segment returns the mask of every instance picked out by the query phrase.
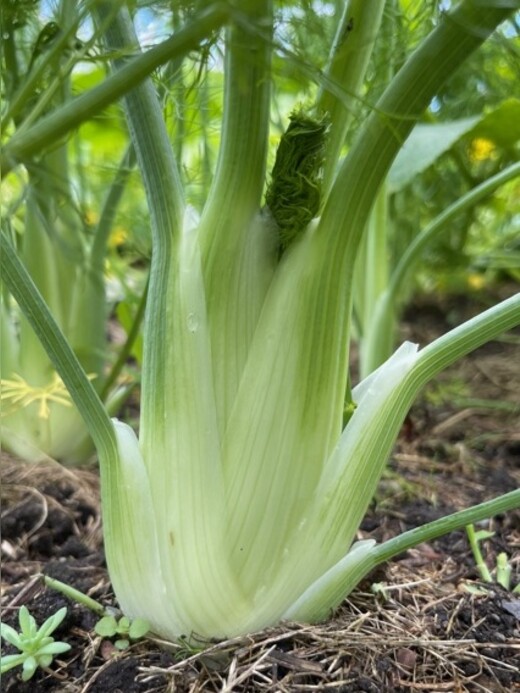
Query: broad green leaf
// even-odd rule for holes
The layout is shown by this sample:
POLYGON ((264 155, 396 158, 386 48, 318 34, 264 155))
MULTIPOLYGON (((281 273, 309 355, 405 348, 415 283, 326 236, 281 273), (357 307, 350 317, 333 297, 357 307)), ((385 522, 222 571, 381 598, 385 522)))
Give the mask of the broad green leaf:
POLYGON ((481 118, 468 134, 469 136, 483 138, 487 139, 501 147, 510 147, 520 139, 520 99, 511 98, 506 100, 498 107, 481 118))
POLYGON ((391 191, 399 190, 407 184, 417 175, 434 163, 436 159, 451 148, 455 143, 478 123, 479 116, 444 123, 430 124, 419 124, 414 128, 394 162, 389 173, 389 183, 391 191))

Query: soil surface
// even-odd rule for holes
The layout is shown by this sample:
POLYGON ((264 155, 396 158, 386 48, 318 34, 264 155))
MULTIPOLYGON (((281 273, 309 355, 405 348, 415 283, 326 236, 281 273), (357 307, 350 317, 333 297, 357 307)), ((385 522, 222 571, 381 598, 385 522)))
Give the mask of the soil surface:
MULTIPOLYGON (((108 606, 115 606, 103 556, 98 477, 95 470, 66 469, 54 462, 31 466, 4 454, 2 458, 2 621, 16 627, 19 607, 25 603, 39 625, 64 605, 68 608, 67 616, 53 636, 71 645, 70 651, 57 657, 48 669, 39 669, 30 681, 23 683, 17 668, 2 677, 2 691, 16 693, 41 692, 100 693, 307 691, 354 692, 520 692, 520 595, 495 583, 481 583, 465 532, 456 532, 414 549, 374 572, 351 594, 331 620, 320 625, 290 624, 214 645, 201 652, 151 639, 139 640, 120 653, 111 639, 95 635, 96 614, 43 584, 42 574, 59 579, 108 606)), ((520 335, 519 331, 478 350, 429 386, 409 414, 381 485, 358 536, 380 541, 441 516, 517 488, 520 480, 520 335)), ((415 305, 406 316, 402 335, 424 344, 483 307, 484 297, 476 301, 447 300, 415 305)), ((520 583, 520 510, 484 522, 481 527, 495 533, 483 543, 484 558, 493 575, 499 553, 507 554, 512 571, 511 588, 520 583)), ((3 655, 15 652, 14 647, 4 646, 3 655)))

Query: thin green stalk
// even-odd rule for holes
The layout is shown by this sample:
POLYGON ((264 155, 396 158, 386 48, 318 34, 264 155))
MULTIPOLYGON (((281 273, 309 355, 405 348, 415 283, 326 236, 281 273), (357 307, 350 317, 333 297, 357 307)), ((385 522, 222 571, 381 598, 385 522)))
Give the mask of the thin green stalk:
POLYGON ((168 60, 185 55, 227 21, 229 14, 227 5, 218 3, 201 12, 195 20, 178 33, 158 46, 130 60, 123 68, 96 87, 72 100, 65 106, 43 118, 24 132, 15 134, 0 152, 0 168, 3 177, 19 163, 23 162, 53 145, 58 140, 87 120, 99 113, 107 106, 119 99, 148 77, 154 70, 168 60))
MULTIPOLYGON (((357 338, 361 340, 360 364, 362 369, 364 361, 363 355, 364 339, 375 306, 379 297, 387 287, 390 270, 389 266, 388 243, 392 230, 388 209, 388 186, 385 180, 377 194, 357 258, 354 280, 353 312, 358 317, 358 327, 357 338)), ((381 33, 381 41, 377 46, 373 62, 377 64, 377 76, 381 91, 389 85, 394 74, 394 67, 396 63, 396 39, 398 32, 397 18, 398 12, 394 0, 390 0, 385 6, 385 25, 381 33)), ((365 377, 368 373, 361 371, 361 378, 365 377)))
POLYGON ((514 328, 520 324, 520 292, 519 292, 445 334, 421 350, 416 363, 409 375, 409 379, 425 384, 439 373, 472 351, 497 337, 504 332, 514 328))
POLYGON ((99 616, 103 616, 107 615, 108 611, 103 605, 82 592, 69 585, 47 575, 41 575, 46 586, 62 594, 69 599, 88 608, 99 616))
POLYGON ((423 251, 433 238, 450 229, 448 224, 460 213, 471 209, 491 195, 495 190, 509 181, 520 175, 520 161, 509 166, 497 174, 488 179, 468 192, 438 215, 428 226, 416 236, 401 257, 393 272, 388 288, 389 298, 394 305, 405 277, 420 258, 423 251))
MULTIPOLYGON (((167 67, 166 80, 166 88, 170 87, 172 91, 175 104, 175 138, 173 146, 178 167, 182 167, 184 138, 185 138, 186 88, 184 77, 182 60, 176 60, 169 63, 167 67)), ((180 9, 175 7, 176 3, 173 2, 171 7, 173 27, 175 33, 179 31, 181 26, 181 14, 180 9)))
MULTIPOLYGON (((13 92, 17 89, 19 81, 19 67, 16 52, 16 45, 14 39, 14 26, 4 25, 4 35, 2 38, 2 51, 5 62, 6 73, 4 77, 6 84, 6 95, 8 100, 11 97, 13 92)), ((3 126, 0 131, 3 131, 3 126)))
POLYGON ((133 145, 129 145, 123 156, 111 185, 107 196, 95 231, 93 244, 90 254, 91 267, 102 268, 105 259, 108 240, 114 221, 117 209, 125 189, 129 177, 135 165, 136 161, 135 153, 133 149, 133 145))
POLYGON ((41 58, 31 66, 17 90, 13 95, 8 104, 7 110, 1 121, 0 131, 4 132, 11 120, 18 123, 21 120, 24 109, 33 101, 39 85, 41 85, 45 74, 51 65, 59 64, 59 60, 77 29, 77 22, 72 22, 56 37, 52 44, 41 58))
POLYGON ((323 178, 323 189, 325 193, 330 189, 347 132, 359 104, 359 94, 379 30, 386 0, 376 0, 369 3, 364 0, 350 0, 345 5, 332 47, 325 75, 343 89, 346 99, 339 100, 325 85, 321 87, 316 106, 318 113, 327 113, 330 119, 331 125, 327 145, 323 178))
POLYGON ((499 497, 460 511, 413 529, 385 542, 373 550, 372 566, 369 570, 381 563, 389 560, 403 552, 421 543, 431 541, 450 532, 459 530, 470 524, 477 523, 495 516, 515 509, 520 507, 520 490, 517 489, 499 497))
POLYGON ((421 389, 438 374, 460 359, 484 344, 498 337, 504 332, 514 328, 520 324, 520 292, 490 308, 438 338, 433 342, 420 350, 416 362, 406 376, 401 386, 401 394, 394 415, 403 419, 421 389))
MULTIPOLYGON (((482 538, 482 533, 475 530, 474 524, 470 523, 465 527, 470 547, 474 557, 477 569, 483 581, 489 583, 493 582, 491 574, 484 560, 480 546, 480 542, 482 538)), ((488 537, 494 534, 489 532, 484 536, 488 537)))
POLYGON ((132 349, 139 334, 145 311, 147 301, 149 282, 149 277, 143 292, 130 330, 128 333, 127 338, 123 346, 119 351, 117 360, 107 376, 100 393, 101 400, 105 401, 129 357, 132 349))
POLYGON ((216 399, 223 404, 219 409, 219 424, 223 428, 231 408, 248 352, 248 347, 271 275, 270 270, 274 269, 274 257, 270 257, 271 240, 265 227, 252 224, 258 212, 265 180, 265 165, 267 152, 270 102, 270 75, 272 16, 271 0, 249 0, 240 4, 241 25, 231 24, 226 35, 225 77, 222 134, 215 174, 202 215, 199 230, 211 332, 213 361, 215 365, 216 399))
POLYGON ((265 179, 265 161, 267 146, 270 87, 270 67, 272 11, 270 0, 247 0, 241 3, 241 12, 261 33, 254 33, 234 24, 227 28, 226 41, 224 100, 221 140, 215 174, 201 220, 201 236, 203 244, 207 245, 209 271, 216 261, 212 257, 217 254, 224 241, 232 247, 236 242, 235 237, 244 235, 244 228, 236 221, 244 214, 238 208, 243 205, 246 209, 246 217, 258 209, 265 179), (227 209, 231 210, 231 218, 227 218, 227 209), (222 238, 224 232, 227 238, 222 238))
MULTIPOLYGON (((152 257, 145 329, 154 338, 145 341, 145 351, 143 365, 143 400, 147 400, 147 392, 153 392, 155 406, 143 408, 142 434, 146 436, 146 430, 153 430, 153 422, 163 415, 167 385, 164 381, 165 350, 169 347, 171 328, 168 316, 171 310, 168 304, 170 275, 175 239, 179 239, 184 211, 183 190, 156 93, 150 80, 137 86, 125 99, 124 107, 147 197, 151 218, 154 251, 152 257)), ((108 28, 106 40, 110 48, 119 50, 138 45, 137 39, 129 13, 126 9, 120 12, 108 28)), ((110 13, 110 2, 99 3, 96 13, 101 23, 110 13)), ((127 68, 123 64, 113 77, 122 74, 127 68)))
POLYGON ((366 375, 383 363, 393 351, 395 340, 395 328, 397 317, 399 293, 404 281, 420 258, 425 248, 433 238, 450 229, 450 223, 459 213, 469 210, 486 198, 499 187, 520 174, 520 162, 510 166, 473 189, 451 205, 439 215, 422 231, 414 239, 405 251, 391 274, 387 289, 380 297, 367 324, 363 337, 362 358, 362 373, 366 375))
POLYGON ((366 235, 366 261, 361 269, 365 278, 363 316, 362 321, 363 335, 369 323, 379 296, 383 293, 387 285, 389 272, 388 261, 388 239, 390 235, 390 223, 387 186, 384 182, 377 195, 373 209, 369 219, 366 235))

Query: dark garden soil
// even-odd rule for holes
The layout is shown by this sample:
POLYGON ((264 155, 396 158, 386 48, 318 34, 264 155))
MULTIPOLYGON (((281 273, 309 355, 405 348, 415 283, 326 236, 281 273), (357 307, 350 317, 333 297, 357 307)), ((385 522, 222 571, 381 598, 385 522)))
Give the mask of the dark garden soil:
MULTIPOLYGON (((289 624, 231 641, 215 644, 201 653, 150 639, 138 642, 119 653, 110 640, 97 636, 93 629, 97 617, 86 608, 43 586, 41 573, 68 583, 106 605, 115 605, 103 557, 98 479, 95 470, 67 470, 53 462, 31 467, 6 455, 2 456, 2 620, 16 626, 18 608, 25 603, 39 624, 66 604, 69 612, 54 636, 72 645, 70 651, 57 657, 48 670, 39 670, 29 682, 23 684, 16 669, 3 676, 2 691, 17 693, 46 691, 78 693, 197 692, 311 691, 360 692, 520 692, 520 596, 493 583, 482 588, 464 531, 415 548, 369 576, 327 623, 316 625, 289 624)), ((423 394, 406 421, 388 469, 359 535, 382 540, 450 512, 518 488, 520 480, 520 332, 484 347, 437 379, 423 394)), ((482 302, 446 301, 417 304, 407 312, 403 336, 424 343, 482 307, 482 302)), ((512 586, 520 582, 520 510, 487 521, 483 526, 496 534, 483 545, 487 564, 492 570, 498 554, 505 551, 512 567, 512 586)))

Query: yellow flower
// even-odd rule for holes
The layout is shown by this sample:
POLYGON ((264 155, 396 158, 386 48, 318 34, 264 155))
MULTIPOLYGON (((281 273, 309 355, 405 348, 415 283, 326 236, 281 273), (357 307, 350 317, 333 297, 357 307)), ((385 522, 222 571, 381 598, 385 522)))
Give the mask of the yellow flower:
POLYGON ((95 226, 99 220, 99 215, 96 210, 88 209, 90 210, 86 210, 84 218, 88 226, 95 226))
POLYGON ((469 155, 472 160, 478 162, 492 158, 495 152, 495 143, 487 138, 480 137, 472 139, 469 150, 469 155))
POLYGON ((127 230, 123 226, 118 226, 113 229, 110 235, 109 242, 109 248, 116 248, 122 245, 126 240, 128 236, 127 230))
POLYGON ((485 285, 486 281, 483 275, 476 273, 468 274, 467 281, 468 286, 472 289, 477 290, 481 289, 485 285))

